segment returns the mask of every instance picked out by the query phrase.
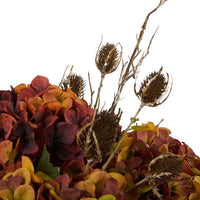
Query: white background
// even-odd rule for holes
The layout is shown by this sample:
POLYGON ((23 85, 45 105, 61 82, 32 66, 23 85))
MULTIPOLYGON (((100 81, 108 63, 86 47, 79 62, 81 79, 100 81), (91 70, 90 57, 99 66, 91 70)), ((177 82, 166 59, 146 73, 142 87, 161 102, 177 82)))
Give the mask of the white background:
MULTIPOLYGON (((100 75, 95 66, 94 60, 97 48, 103 34, 103 42, 121 43, 123 47, 123 57, 124 61, 128 61, 128 56, 131 56, 136 41, 136 37, 147 13, 156 6, 159 0, 81 0, 76 1, 62 0, 38 0, 31 1, 29 0, 20 1, 0 0, 0 90, 10 89, 10 85, 15 86, 23 82, 27 84, 37 75, 47 76, 52 84, 58 84, 67 65, 74 65, 74 72, 81 74, 87 81, 87 73, 90 72, 93 89, 97 91, 98 82, 100 75)), ((185 142, 200 156, 200 142, 199 115, 200 111, 199 96, 199 76, 200 58, 199 60, 200 34, 199 21, 200 17, 199 8, 199 0, 167 0, 169 1, 150 18, 146 33, 141 47, 144 51, 150 38, 159 25, 159 28, 150 50, 150 54, 145 61, 141 68, 141 74, 146 74, 163 66, 165 71, 172 75, 173 79, 173 90, 168 100, 160 106, 155 108, 144 108, 140 115, 140 123, 151 121, 157 124, 163 117, 164 119, 162 126, 168 127, 172 132, 173 137, 185 142)), ((122 123, 124 130, 129 122, 129 118, 133 116, 139 105, 139 100, 135 96, 133 90, 133 80, 129 81, 122 94, 122 99, 119 105, 124 112, 122 119, 122 123)), ((106 77, 101 97, 102 106, 106 100, 106 106, 110 106, 117 84, 117 79, 119 75, 119 70, 113 74, 106 77)), ((85 99, 90 102, 89 86, 87 88, 85 99)))

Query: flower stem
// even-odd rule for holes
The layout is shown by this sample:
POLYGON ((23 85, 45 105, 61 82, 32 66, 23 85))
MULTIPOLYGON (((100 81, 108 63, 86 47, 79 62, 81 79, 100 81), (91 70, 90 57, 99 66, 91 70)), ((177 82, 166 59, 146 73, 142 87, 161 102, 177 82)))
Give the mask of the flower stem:
POLYGON ((145 178, 135 184, 134 187, 137 187, 144 183, 148 181, 148 177, 145 178))
POLYGON ((105 77, 105 74, 102 73, 101 75, 101 79, 99 84, 97 96, 96 95, 96 100, 94 105, 94 109, 95 111, 100 97, 100 92, 103 85, 103 81, 105 77))
POLYGON ((121 137, 117 144, 115 148, 112 152, 110 156, 106 162, 102 167, 103 170, 105 170, 109 164, 110 162, 113 158, 118 149, 126 135, 131 127, 133 123, 135 123, 137 121, 137 117, 140 112, 144 106, 145 105, 141 104, 134 117, 132 118, 131 119, 129 124, 121 137))
MULTIPOLYGON (((92 131, 95 119, 98 109, 97 107, 98 107, 97 105, 99 101, 100 97, 100 92, 103 85, 103 81, 105 77, 105 74, 102 73, 101 75, 101 79, 99 85, 97 94, 94 106, 94 112, 91 123, 90 127, 88 131, 88 133, 86 138, 85 147, 85 152, 87 157, 87 155, 90 141, 90 137, 91 137, 93 131, 92 131)), ((90 164, 89 162, 88 162, 84 171, 87 172, 89 168, 90 164)))

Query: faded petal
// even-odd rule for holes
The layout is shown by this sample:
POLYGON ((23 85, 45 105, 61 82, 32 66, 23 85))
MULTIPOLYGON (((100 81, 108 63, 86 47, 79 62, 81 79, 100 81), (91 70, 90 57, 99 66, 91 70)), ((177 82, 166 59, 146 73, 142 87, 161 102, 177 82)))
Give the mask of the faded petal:
POLYGON ((74 125, 66 123, 67 122, 60 122, 58 123, 57 123, 55 136, 57 141, 63 144, 67 145, 71 145, 75 140, 75 138, 77 130, 74 125))
POLYGON ((14 195, 14 199, 17 200, 35 200, 35 192, 33 188, 29 185, 21 185, 15 190, 14 195))
POLYGON ((9 157, 12 151, 13 145, 13 143, 9 140, 5 140, 1 142, 0 143, 0 163, 5 164, 9 159, 9 157))
POLYGON ((42 76, 37 76, 32 80, 31 84, 31 88, 32 87, 39 92, 40 92, 46 89, 49 85, 49 81, 46 77, 42 76))

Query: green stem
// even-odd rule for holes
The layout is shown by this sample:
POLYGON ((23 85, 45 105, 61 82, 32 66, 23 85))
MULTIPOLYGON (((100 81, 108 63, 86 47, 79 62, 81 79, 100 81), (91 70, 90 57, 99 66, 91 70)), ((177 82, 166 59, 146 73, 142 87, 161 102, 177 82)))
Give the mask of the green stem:
POLYGON ((134 117, 130 119, 132 120, 130 122, 129 124, 124 132, 122 136, 118 142, 115 148, 112 152, 110 156, 106 162, 103 166, 102 169, 105 170, 109 164, 110 162, 113 158, 118 149, 125 137, 132 125, 134 123, 137 121, 137 117, 140 112, 142 109, 144 105, 142 104, 141 104, 134 117))

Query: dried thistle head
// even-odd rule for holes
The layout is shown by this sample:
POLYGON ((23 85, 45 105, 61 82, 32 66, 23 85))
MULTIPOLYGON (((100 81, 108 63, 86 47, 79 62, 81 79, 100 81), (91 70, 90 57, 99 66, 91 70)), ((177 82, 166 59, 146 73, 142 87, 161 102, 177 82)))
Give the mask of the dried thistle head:
POLYGON ((152 181, 156 183, 163 183, 175 180, 180 174, 182 172, 183 168, 183 159, 181 156, 171 153, 165 153, 161 155, 152 160, 149 165, 149 176, 152 181))
POLYGON ((118 43, 121 49, 120 54, 117 48, 117 45, 112 44, 108 43, 100 48, 101 44, 100 42, 100 44, 96 54, 95 62, 98 69, 99 69, 102 74, 107 74, 111 73, 116 70, 121 60, 122 56, 122 47, 120 43, 118 43))
POLYGON ((89 159, 95 160, 99 160, 96 158, 99 158, 99 154, 101 155, 101 159, 102 163, 107 159, 111 152, 113 148, 114 144, 117 140, 119 135, 119 123, 121 115, 121 111, 117 114, 113 114, 115 113, 105 110, 104 110, 97 114, 94 124, 93 129, 96 138, 92 137, 91 137, 88 154, 89 159))
POLYGON ((160 199, 162 199, 162 195, 159 192, 157 187, 155 186, 158 184, 162 184, 173 181, 176 181, 178 177, 183 170, 183 157, 180 156, 172 153, 165 153, 161 155, 152 160, 149 165, 149 172, 148 181, 151 186, 152 186, 152 190, 155 196, 156 196, 160 199))
POLYGON ((68 88, 72 90, 78 97, 82 98, 84 97, 85 85, 85 80, 80 76, 73 73, 73 74, 68 75, 66 79, 62 82, 61 88, 65 90, 68 88))
POLYGON ((154 107, 163 103, 168 97, 170 93, 172 88, 172 83, 170 89, 169 88, 169 76, 167 72, 166 77, 163 73, 162 75, 162 66, 161 68, 158 72, 154 72, 152 73, 148 76, 146 78, 141 85, 139 90, 140 91, 136 92, 136 82, 134 85, 134 89, 135 93, 137 96, 141 101, 143 105, 147 105, 153 107, 154 107), (163 99, 164 95, 166 97, 163 99), (168 90, 168 94, 167 92, 168 90))

